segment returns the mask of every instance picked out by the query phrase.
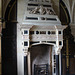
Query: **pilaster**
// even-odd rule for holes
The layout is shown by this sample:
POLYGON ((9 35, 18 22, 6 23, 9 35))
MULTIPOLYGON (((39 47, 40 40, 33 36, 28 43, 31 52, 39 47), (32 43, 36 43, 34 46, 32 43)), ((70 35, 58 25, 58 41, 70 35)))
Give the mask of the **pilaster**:
POLYGON ((30 31, 30 29, 32 26, 29 25, 25 25, 25 24, 19 24, 19 23, 17 24, 17 65, 18 65, 18 75, 27 75, 27 74, 30 75, 30 71, 28 67, 30 67, 30 64, 27 63, 31 63, 27 61, 29 60, 30 57, 30 54, 28 53, 28 49, 30 47, 29 41, 30 41, 30 38, 29 38, 29 31, 30 31), (28 65, 27 64, 28 64, 28 65))

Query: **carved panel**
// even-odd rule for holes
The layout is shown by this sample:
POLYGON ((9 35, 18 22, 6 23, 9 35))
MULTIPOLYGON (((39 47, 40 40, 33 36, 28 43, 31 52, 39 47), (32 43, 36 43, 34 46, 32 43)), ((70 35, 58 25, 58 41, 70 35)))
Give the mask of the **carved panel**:
POLYGON ((53 41, 51 40, 56 41, 57 38, 56 35, 32 35, 31 37, 30 35, 30 40, 33 41, 53 41))

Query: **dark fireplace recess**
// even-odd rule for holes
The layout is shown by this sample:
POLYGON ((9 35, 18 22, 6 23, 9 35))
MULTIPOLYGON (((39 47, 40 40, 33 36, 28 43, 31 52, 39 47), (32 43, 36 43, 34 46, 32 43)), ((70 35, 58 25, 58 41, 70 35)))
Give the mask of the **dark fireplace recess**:
POLYGON ((39 44, 41 45, 32 46, 30 50, 31 56, 31 67, 32 75, 46 75, 50 74, 50 54, 51 46, 49 45, 43 44, 39 44))

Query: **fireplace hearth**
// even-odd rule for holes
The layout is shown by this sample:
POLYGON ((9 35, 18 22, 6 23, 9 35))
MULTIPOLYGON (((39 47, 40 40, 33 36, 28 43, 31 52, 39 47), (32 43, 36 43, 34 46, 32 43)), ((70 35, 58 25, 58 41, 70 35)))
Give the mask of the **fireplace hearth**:
POLYGON ((34 64, 34 75, 50 75, 48 71, 48 64, 42 64, 38 65, 34 64))
POLYGON ((31 67, 32 75, 41 75, 45 73, 45 75, 51 74, 50 73, 50 65, 53 65, 49 63, 53 62, 52 61, 52 57, 50 57, 50 54, 53 54, 49 52, 53 51, 52 50, 52 46, 44 44, 40 44, 40 45, 33 46, 30 48, 30 52, 31 56, 30 55, 31 59, 31 67), (47 72, 47 73, 46 74, 46 72, 47 72))

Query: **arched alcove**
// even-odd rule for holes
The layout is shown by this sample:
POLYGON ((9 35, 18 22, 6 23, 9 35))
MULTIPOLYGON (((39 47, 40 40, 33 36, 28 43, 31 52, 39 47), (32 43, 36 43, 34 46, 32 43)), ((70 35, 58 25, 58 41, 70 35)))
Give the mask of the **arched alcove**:
POLYGON ((4 17, 5 23, 5 27, 2 31, 2 74, 5 75, 17 75, 17 58, 16 45, 16 22, 17 18, 16 20, 17 16, 16 11, 17 7, 16 9, 17 5, 15 1, 17 0, 11 0, 9 3, 5 12, 5 19, 4 17))
POLYGON ((68 25, 70 22, 70 17, 69 12, 64 2, 62 1, 60 1, 60 19, 62 24, 64 25, 68 25))

